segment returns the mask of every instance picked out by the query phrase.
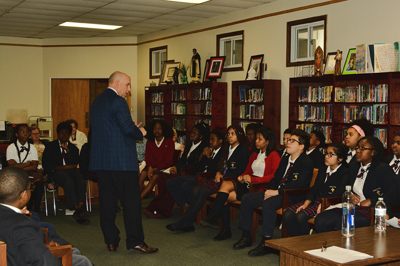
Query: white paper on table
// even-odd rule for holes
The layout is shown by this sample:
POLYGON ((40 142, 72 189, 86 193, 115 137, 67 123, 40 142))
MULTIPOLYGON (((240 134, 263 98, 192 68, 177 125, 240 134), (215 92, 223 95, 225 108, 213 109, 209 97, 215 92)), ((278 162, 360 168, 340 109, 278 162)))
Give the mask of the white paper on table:
POLYGON ((398 226, 398 220, 400 220, 396 217, 394 217, 386 221, 389 225, 396 228, 400 228, 399 224, 398 226))
POLYGON ((0 131, 5 131, 5 121, 0 121, 0 131))
POLYGON ((321 252, 321 248, 307 251, 303 251, 305 252, 312 255, 333 261, 339 263, 345 263, 358 260, 361 260, 373 258, 373 256, 360 252, 335 246, 332 246, 327 248, 324 252, 321 252))

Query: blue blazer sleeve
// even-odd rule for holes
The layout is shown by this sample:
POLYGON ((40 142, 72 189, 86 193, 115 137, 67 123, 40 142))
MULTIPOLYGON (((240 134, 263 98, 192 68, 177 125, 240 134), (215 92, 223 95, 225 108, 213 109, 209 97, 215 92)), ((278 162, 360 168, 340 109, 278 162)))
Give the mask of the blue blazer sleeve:
POLYGON ((230 177, 237 177, 241 175, 246 169, 248 162, 249 162, 250 152, 247 147, 244 146, 240 144, 239 145, 232 154, 231 156, 226 163, 226 164, 228 168, 225 175, 223 176, 230 177))

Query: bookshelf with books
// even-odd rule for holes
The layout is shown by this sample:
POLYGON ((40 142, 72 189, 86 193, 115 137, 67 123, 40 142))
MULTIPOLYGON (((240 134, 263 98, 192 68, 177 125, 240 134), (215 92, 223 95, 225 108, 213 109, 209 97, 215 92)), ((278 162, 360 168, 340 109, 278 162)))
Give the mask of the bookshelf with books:
POLYGON ((390 145, 394 137, 400 130, 400 72, 393 72, 391 73, 361 74, 337 76, 329 75, 318 77, 290 78, 289 117, 289 126, 293 128, 301 128, 307 131, 316 130, 320 130, 324 132, 328 142, 342 142, 350 123, 356 119, 361 118, 366 118, 375 126, 375 136, 381 140, 388 153, 390 153, 390 145), (330 94, 318 93, 322 90, 331 92, 330 94), (317 95, 324 95, 321 97, 315 95, 317 95))
MULTIPOLYGON (((260 123, 273 129, 276 136, 277 140, 281 139, 280 133, 281 117, 281 80, 248 80, 244 81, 232 81, 232 124, 238 124, 245 128, 250 123, 260 123)), ((280 142, 276 140, 276 149, 280 148, 280 142)))
POLYGON ((185 139, 189 137, 190 129, 197 123, 202 121, 209 124, 212 130, 218 130, 225 132, 227 125, 227 84, 222 82, 206 82, 204 83, 190 84, 168 85, 153 87, 146 87, 145 95, 146 107, 146 124, 154 119, 164 119, 176 129, 180 140, 184 143, 185 139), (161 112, 154 112, 155 107, 163 111, 163 115, 156 115, 161 112), (155 101, 162 98, 162 103, 155 101))

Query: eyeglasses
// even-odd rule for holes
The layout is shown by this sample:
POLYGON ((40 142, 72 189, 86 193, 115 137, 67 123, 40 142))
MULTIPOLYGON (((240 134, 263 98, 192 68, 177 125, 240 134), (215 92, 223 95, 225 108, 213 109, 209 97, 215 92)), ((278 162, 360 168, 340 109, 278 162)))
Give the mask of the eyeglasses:
POLYGON ((227 138, 229 135, 235 136, 236 135, 235 132, 227 132, 226 134, 227 138))
POLYGON ((298 140, 294 139, 288 139, 287 141, 288 143, 292 143, 297 142, 300 146, 301 144, 298 140))
POLYGON ((337 156, 337 154, 332 153, 328 153, 324 155, 327 156, 330 158, 334 157, 332 156, 337 156))
POLYGON ((17 133, 24 134, 28 134, 31 132, 29 131, 20 131, 17 133))
POLYGON ((363 146, 362 147, 356 146, 355 148, 356 150, 360 149, 361 151, 370 150, 375 150, 372 148, 367 148, 363 146))
POLYGON ((283 142, 290 142, 290 138, 283 138, 283 142))

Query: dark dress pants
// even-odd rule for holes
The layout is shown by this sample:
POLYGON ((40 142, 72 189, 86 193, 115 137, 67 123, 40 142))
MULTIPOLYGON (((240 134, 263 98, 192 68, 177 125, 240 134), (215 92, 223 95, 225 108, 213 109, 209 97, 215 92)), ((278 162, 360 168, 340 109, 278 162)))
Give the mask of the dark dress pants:
POLYGON ((193 188, 196 184, 197 181, 195 176, 181 176, 183 177, 178 177, 167 180, 166 184, 168 189, 168 190, 175 200, 179 207, 180 206, 181 206, 189 201, 192 195, 193 188))
POLYGON ((79 171, 76 169, 74 170, 58 170, 51 174, 51 180, 63 188, 65 195, 67 206, 70 210, 73 210, 75 205, 78 205, 78 203, 86 203, 86 183, 79 171))
MULTIPOLYGON (((320 233, 332 231, 337 230, 341 230, 342 226, 341 224, 342 222, 342 210, 338 208, 334 209, 333 209, 325 211, 321 213, 316 216, 314 221, 314 225, 318 233, 320 233)), ((355 226, 356 228, 361 227, 369 226, 370 224, 370 220, 366 218, 363 214, 356 211, 355 214, 354 220, 355 226)))
POLYGON ((287 229, 289 237, 304 235, 308 235, 310 230, 310 225, 309 227, 308 220, 312 218, 305 213, 306 212, 300 211, 297 213, 294 212, 289 208, 284 211, 283 216, 283 221, 287 229))
POLYGON ((142 225, 141 202, 138 172, 134 171, 110 171, 96 171, 98 178, 99 192, 100 218, 101 228, 107 245, 119 243, 120 239, 119 235, 120 231, 115 224, 116 211, 118 198, 119 198, 123 209, 123 215, 126 234, 127 237, 126 244, 127 249, 131 249, 138 245, 141 245, 144 241, 144 235, 142 225))
POLYGON ((245 194, 242 198, 240 211, 240 215, 239 228, 246 231, 251 231, 252 225, 253 213, 253 209, 260 207, 262 207, 263 224, 262 231, 262 236, 272 236, 275 226, 276 217, 277 217, 276 211, 282 207, 282 202, 283 196, 281 195, 274 196, 264 200, 264 192, 257 192, 245 194))

